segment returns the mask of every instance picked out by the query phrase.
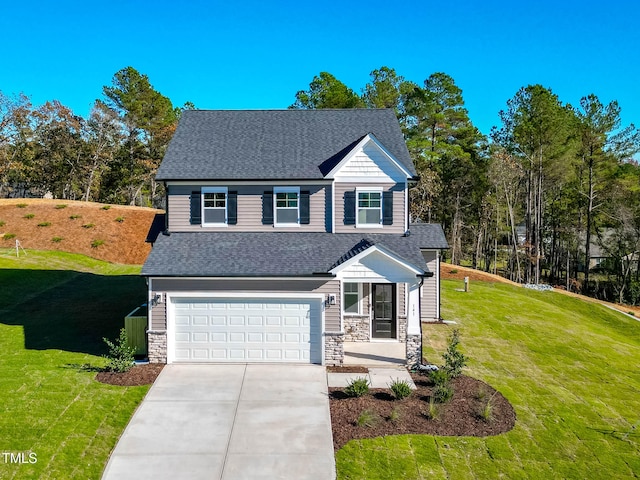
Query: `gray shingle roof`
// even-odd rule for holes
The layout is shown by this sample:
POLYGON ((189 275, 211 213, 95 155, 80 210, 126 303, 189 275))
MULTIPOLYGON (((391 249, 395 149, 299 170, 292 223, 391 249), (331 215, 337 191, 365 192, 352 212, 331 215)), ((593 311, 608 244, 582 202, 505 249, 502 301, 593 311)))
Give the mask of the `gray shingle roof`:
POLYGON ((426 272, 427 268, 419 248, 448 248, 441 227, 435 224, 416 225, 416 231, 409 236, 389 234, 344 234, 293 232, 186 232, 159 235, 142 269, 142 274, 148 276, 303 276, 327 274, 332 268, 374 245, 380 245, 417 268, 426 272))
POLYGON ((156 180, 167 180, 298 179, 320 179, 348 153, 358 141, 371 132, 390 153, 415 176, 415 170, 404 140, 393 109, 327 109, 321 110, 189 110, 183 112, 179 124, 157 173, 156 180))

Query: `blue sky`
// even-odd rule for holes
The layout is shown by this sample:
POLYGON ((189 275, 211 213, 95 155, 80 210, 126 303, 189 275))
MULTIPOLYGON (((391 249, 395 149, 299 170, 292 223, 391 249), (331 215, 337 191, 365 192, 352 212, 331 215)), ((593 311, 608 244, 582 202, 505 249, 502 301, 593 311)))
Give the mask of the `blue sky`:
POLYGON ((4 4, 0 16, 1 51, 0 90, 7 95, 25 92, 36 106, 55 98, 84 117, 118 70, 129 65, 148 75, 153 86, 178 106, 190 100, 200 109, 285 108, 293 102, 296 91, 306 89, 314 76, 326 70, 359 93, 369 79, 369 72, 384 65, 397 69, 397 73, 420 84, 432 73, 441 71, 451 75, 462 90, 472 122, 485 134, 499 122, 498 112, 521 86, 539 83, 552 89, 563 102, 577 105, 581 97, 594 92, 604 103, 616 99, 621 106, 623 123, 640 125, 640 49, 640 2, 613 0, 607 2, 587 0, 522 2, 516 1, 374 1, 306 2, 254 0, 241 2, 113 0, 109 2, 27 1, 4 4))

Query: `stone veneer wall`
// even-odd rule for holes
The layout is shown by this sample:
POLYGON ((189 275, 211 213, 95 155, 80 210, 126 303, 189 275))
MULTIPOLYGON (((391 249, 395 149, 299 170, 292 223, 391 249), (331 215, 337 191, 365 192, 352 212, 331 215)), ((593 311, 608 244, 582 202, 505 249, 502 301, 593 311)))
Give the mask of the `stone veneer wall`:
POLYGON ((152 330, 147 330, 148 340, 148 355, 150 363, 160 363, 167 364, 167 335, 166 330, 160 330, 156 331, 152 330))
POLYGON ((343 364, 344 356, 344 334, 339 332, 324 332, 325 343, 324 347, 325 351, 325 365, 330 366, 337 366, 343 364))
POLYGON ((347 316, 345 315, 343 319, 344 327, 344 342, 368 342, 370 339, 370 318, 367 316, 347 316))
POLYGON ((410 368, 415 368, 422 363, 422 342, 421 335, 407 335, 406 344, 406 348, 407 366, 410 368))
POLYGON ((398 323, 398 341, 401 342, 406 342, 407 317, 405 316, 401 317, 398 317, 397 321, 398 323))

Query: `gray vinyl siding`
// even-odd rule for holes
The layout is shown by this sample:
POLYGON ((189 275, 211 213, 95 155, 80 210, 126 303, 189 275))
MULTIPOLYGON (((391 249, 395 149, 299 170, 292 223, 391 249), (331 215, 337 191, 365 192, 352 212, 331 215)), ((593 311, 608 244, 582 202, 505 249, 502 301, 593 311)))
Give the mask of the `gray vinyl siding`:
MULTIPOLYGON (((259 297, 261 293, 321 293, 326 298, 329 293, 336 294, 336 304, 325 307, 325 332, 340 332, 340 322, 341 302, 340 283, 338 279, 327 280, 256 280, 209 279, 153 278, 153 289, 158 292, 170 293, 189 292, 241 292, 251 296, 259 297)), ((158 316, 157 321, 152 311, 152 321, 155 328, 162 330, 166 329, 166 312, 164 317, 158 316)))
POLYGON ((258 232, 292 229, 303 232, 321 232, 330 231, 330 222, 325 214, 327 207, 327 189, 330 190, 327 185, 300 185, 300 191, 310 191, 310 223, 296 227, 276 227, 262 224, 262 196, 265 191, 272 191, 275 185, 233 185, 227 186, 229 191, 237 191, 237 224, 218 227, 205 227, 190 224, 190 193, 201 189, 201 185, 168 185, 168 225, 169 231, 176 232, 203 231, 235 231, 258 232))
POLYGON ((437 255, 437 251, 433 250, 423 250, 422 253, 427 265, 428 271, 433 272, 434 276, 429 278, 425 278, 422 289, 421 308, 421 320, 427 322, 435 321, 438 320, 438 281, 439 275, 437 255))
MULTIPOLYGON (((166 330, 166 303, 162 302, 150 307, 151 323, 151 330, 166 330)), ((155 294, 160 292, 153 292, 152 296, 155 294)))
POLYGON ((335 185, 334 201, 335 233, 353 233, 357 232, 368 233, 405 233, 405 194, 406 196, 405 184, 361 184, 336 182, 335 185), (344 225, 344 195, 346 191, 355 191, 356 187, 362 188, 371 187, 382 187, 384 191, 393 191, 393 225, 385 225, 381 228, 364 228, 353 225, 344 225))
POLYGON ((398 283, 397 286, 397 313, 398 317, 402 318, 406 318, 407 314, 406 309, 406 283, 398 283))

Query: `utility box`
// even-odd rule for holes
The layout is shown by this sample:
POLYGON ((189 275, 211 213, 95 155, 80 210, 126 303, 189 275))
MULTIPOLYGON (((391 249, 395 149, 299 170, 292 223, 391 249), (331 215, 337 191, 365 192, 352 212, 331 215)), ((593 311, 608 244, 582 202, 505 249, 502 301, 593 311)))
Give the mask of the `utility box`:
POLYGON ((143 305, 134 309, 134 310, 125 317, 125 329, 129 346, 135 349, 134 355, 148 355, 147 345, 146 330, 148 322, 147 305, 143 305))

